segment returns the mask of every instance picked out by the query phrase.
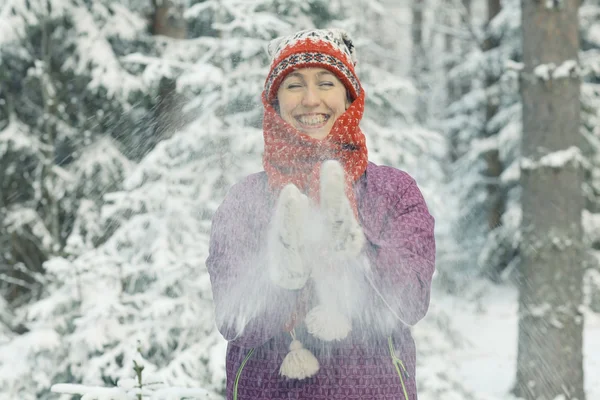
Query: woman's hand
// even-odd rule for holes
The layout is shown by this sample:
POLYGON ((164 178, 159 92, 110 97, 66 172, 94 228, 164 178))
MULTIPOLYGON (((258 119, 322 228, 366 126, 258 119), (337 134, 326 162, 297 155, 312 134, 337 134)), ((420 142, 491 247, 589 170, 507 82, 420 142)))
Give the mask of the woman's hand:
POLYGON ((302 255, 304 244, 304 226, 308 214, 309 204, 308 199, 294 184, 288 184, 281 192, 277 204, 272 222, 268 245, 268 259, 270 279, 284 289, 294 290, 302 288, 310 276, 310 271, 305 265, 302 255))
POLYGON ((325 239, 328 243, 329 250, 332 251, 334 256, 343 258, 358 256, 362 249, 365 239, 362 229, 354 214, 349 201, 345 193, 345 187, 344 170, 338 161, 330 160, 323 163, 321 170, 320 191, 321 195, 320 202, 325 224, 326 235, 325 239))

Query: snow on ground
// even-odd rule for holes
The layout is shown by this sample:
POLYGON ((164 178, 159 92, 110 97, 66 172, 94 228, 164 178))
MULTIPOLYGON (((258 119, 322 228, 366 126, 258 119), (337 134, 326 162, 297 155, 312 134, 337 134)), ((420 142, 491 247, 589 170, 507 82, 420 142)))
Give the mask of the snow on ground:
MULTIPOLYGON (((477 400, 489 400, 512 399, 509 393, 514 382, 516 369, 518 322, 517 314, 518 306, 518 294, 515 288, 476 281, 477 290, 465 297, 456 297, 434 290, 429 315, 414 328, 414 335, 419 353, 418 360, 418 378, 421 400, 430 400, 442 398, 450 400, 472 399, 477 400)), ((587 400, 600 399, 600 346, 600 315, 588 311, 585 316, 584 350, 587 400)))

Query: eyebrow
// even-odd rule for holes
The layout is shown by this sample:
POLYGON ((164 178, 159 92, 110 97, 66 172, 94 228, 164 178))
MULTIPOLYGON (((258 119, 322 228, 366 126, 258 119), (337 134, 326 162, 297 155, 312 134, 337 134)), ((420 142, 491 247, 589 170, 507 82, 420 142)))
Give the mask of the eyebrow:
MULTIPOLYGON (((287 75, 286 79, 289 78, 293 77, 297 77, 303 79, 304 79, 304 75, 299 72, 291 72, 291 73, 287 75)), ((330 75, 335 77, 335 76, 332 72, 328 71, 321 71, 316 74, 318 78, 324 75, 330 75)))

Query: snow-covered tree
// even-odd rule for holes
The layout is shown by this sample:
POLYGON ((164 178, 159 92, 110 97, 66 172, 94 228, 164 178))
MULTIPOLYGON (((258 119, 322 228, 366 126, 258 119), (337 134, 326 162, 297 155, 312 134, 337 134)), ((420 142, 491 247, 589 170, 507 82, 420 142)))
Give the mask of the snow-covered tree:
MULTIPOLYGON (((140 348, 147 370, 168 384, 190 387, 201 386, 219 392, 224 386, 224 342, 214 327, 209 277, 204 267, 211 217, 227 188, 244 175, 260 169, 262 144, 260 95, 268 66, 266 44, 273 38, 300 28, 293 23, 303 23, 313 27, 322 22, 331 6, 325 2, 253 2, 233 1, 198 1, 184 14, 192 29, 190 40, 152 39, 160 50, 123 54, 118 60, 139 74, 129 75, 149 87, 161 76, 176 76, 178 93, 189 100, 181 110, 187 117, 194 116, 195 120, 158 145, 128 173, 122 185, 108 193, 97 169, 72 161, 74 175, 88 184, 77 191, 90 197, 81 201, 72 233, 65 242, 65 254, 45 262, 47 284, 42 299, 18 311, 30 332, 3 344, 1 351, 21 347, 21 353, 14 353, 24 366, 35 364, 37 369, 23 368, 8 374, 0 374, 0 385, 7 388, 8 396, 23 398, 48 398, 51 382, 65 382, 101 386, 130 376, 132 362, 140 348), (195 27, 206 33, 204 15, 213 15, 208 35, 193 36, 195 27), (312 23, 310 11, 320 9, 312 23)), ((107 141, 99 141, 79 158, 87 162, 108 157, 107 141)))
MULTIPOLYGON (((521 102, 518 86, 522 55, 520 31, 521 27, 520 0, 507 0, 499 10, 496 1, 489 1, 491 21, 474 30, 481 35, 466 58, 451 70, 450 79, 459 82, 466 79, 473 83, 473 89, 448 106, 446 115, 440 122, 457 160, 450 166, 452 198, 458 199, 458 211, 454 216, 452 236, 457 239, 460 255, 454 264, 454 278, 463 279, 476 274, 483 274, 497 280, 511 273, 519 262, 520 229, 521 213, 519 180, 520 176, 521 102)), ((598 46, 597 35, 598 19, 598 2, 586 2, 580 9, 582 47, 580 57, 584 75, 582 89, 582 151, 590 162, 584 186, 587 201, 585 215, 598 212, 598 129, 598 46)), ((589 238, 590 244, 598 239, 589 238)))
POLYGON ((11 321, 3 324, 2 353, 8 355, 0 360, 0 398, 44 398, 54 379, 78 380, 67 361, 72 349, 66 348, 60 338, 73 330, 75 318, 81 314, 82 292, 73 293, 68 299, 61 299, 57 288, 73 289, 53 267, 52 262, 67 262, 107 241, 116 226, 113 221, 101 220, 104 193, 120 190, 124 177, 130 173, 132 162, 150 149, 148 132, 153 132, 152 108, 162 77, 176 74, 181 67, 165 63, 163 55, 170 50, 169 39, 150 35, 146 18, 147 7, 136 1, 127 3, 107 0, 90 3, 67 0, 47 0, 31 1, 11 0, 0 5, 0 172, 1 177, 0 204, 0 294, 10 300, 11 321), (43 301, 29 310, 25 302, 41 297, 43 301), (40 316, 38 306, 49 313, 40 316))
MULTIPOLYGON (((581 61, 584 75, 582 89, 582 117, 583 131, 587 145, 584 149, 584 154, 591 158, 592 162, 595 166, 600 166, 600 161, 597 150, 600 146, 600 43, 600 1, 589 1, 584 3, 580 9, 581 39, 581 61)), ((595 213, 600 212, 600 169, 593 168, 588 171, 589 186, 586 191, 587 207, 589 211, 595 213)))
POLYGON ((429 128, 421 119, 418 107, 421 94, 418 89, 407 75, 412 61, 410 56, 403 58, 399 57, 394 39, 401 20, 413 11, 409 8, 396 5, 395 13, 390 13, 386 1, 373 1, 355 0, 349 4, 346 19, 335 24, 345 29, 355 38, 358 57, 357 72, 366 93, 366 105, 361 127, 366 136, 370 161, 393 166, 408 171, 421 185, 429 205, 437 212, 441 203, 442 193, 434 188, 440 187, 434 183, 444 180, 441 165, 445 151, 445 144, 440 133, 429 128))
POLYGON ((585 185, 586 209, 583 216, 583 224, 587 242, 590 246, 589 269, 585 281, 589 284, 585 291, 588 295, 587 300, 591 309, 600 313, 600 251, 600 220, 599 216, 600 210, 600 74, 600 2, 595 0, 584 2, 580 9, 581 39, 582 52, 580 57, 584 72, 582 91, 582 115, 583 133, 585 138, 583 152, 590 160, 591 164, 586 172, 587 185, 585 185))
POLYGON ((454 263, 451 275, 456 279, 465 278, 482 273, 497 279, 500 273, 514 263, 519 242, 518 233, 520 214, 518 179, 519 144, 521 129, 521 109, 518 88, 518 72, 510 68, 511 64, 519 63, 521 55, 520 24, 520 4, 518 0, 509 0, 502 3, 502 9, 481 27, 472 30, 478 34, 470 51, 450 72, 451 85, 460 87, 462 81, 468 80, 472 87, 447 107, 445 115, 440 122, 450 143, 453 162, 450 168, 450 186, 458 208, 453 214, 454 226, 450 233, 456 240, 461 250, 454 263))
MULTIPOLYGON (((30 331, 0 344, 0 351, 21 360, 24 368, 0 375, 0 384, 10 396, 22 398, 48 398, 52 382, 105 386, 130 377, 134 357, 143 357, 146 369, 166 383, 222 391, 224 382, 224 342, 214 327, 209 278, 204 266, 211 217, 228 188, 243 176, 261 169, 262 136, 260 95, 270 63, 265 48, 271 39, 300 29, 336 26, 346 27, 357 41, 360 63, 358 72, 367 91, 368 101, 363 128, 368 137, 372 160, 408 170, 421 181, 440 172, 430 153, 441 152, 439 136, 418 124, 411 107, 415 93, 410 83, 377 59, 385 47, 368 53, 380 33, 370 29, 365 20, 359 27, 357 15, 346 14, 341 2, 285 0, 280 1, 210 0, 193 2, 185 12, 189 40, 149 36, 141 16, 148 12, 141 3, 133 1, 121 6, 107 0, 99 3, 89 13, 101 33, 114 32, 113 36, 97 36, 114 54, 115 75, 127 83, 114 89, 105 118, 113 118, 115 109, 128 111, 126 119, 98 127, 90 147, 82 147, 68 165, 74 182, 86 182, 74 189, 78 207, 72 210, 72 228, 61 253, 44 264, 47 271, 43 295, 39 301, 17 310, 17 321, 24 323, 30 331), (145 116, 163 76, 175 81, 177 94, 187 100, 180 110, 187 125, 157 145, 135 166, 124 161, 110 146, 115 140, 123 145, 131 159, 140 158, 132 152, 145 142, 153 128, 145 116), (105 170, 125 174, 123 184, 111 187, 94 165, 112 157, 121 160, 120 165, 106 164, 105 170), (121 33, 116 15, 131 17, 130 36, 121 33), (133 88, 126 97, 122 92, 128 85, 133 88), (100 135, 108 130, 112 137, 100 135)), ((370 8, 383 19, 388 17, 372 3, 370 8)), ((94 79, 113 81, 99 71, 94 79)), ((73 38, 87 35, 71 30, 73 38)), ((92 84, 83 78, 86 89, 92 84)), ((0 368, 10 368, 0 360, 0 368)))
POLYGON ((12 301, 18 300, 20 294, 38 295, 43 279, 43 262, 55 255, 63 254, 67 240, 75 224, 83 198, 95 202, 98 192, 116 190, 129 164, 126 157, 128 138, 122 131, 136 125, 136 102, 141 101, 149 85, 141 75, 129 70, 119 60, 119 51, 112 46, 111 41, 126 41, 143 32, 144 21, 115 2, 95 2, 93 6, 71 0, 41 0, 33 1, 11 0, 0 5, 0 158, 2 186, 0 198, 1 238, 4 251, 0 255, 0 265, 3 275, 1 286, 2 294, 12 301), (102 154, 88 157, 93 149, 104 150, 102 154), (96 193, 87 189, 93 185, 96 193))

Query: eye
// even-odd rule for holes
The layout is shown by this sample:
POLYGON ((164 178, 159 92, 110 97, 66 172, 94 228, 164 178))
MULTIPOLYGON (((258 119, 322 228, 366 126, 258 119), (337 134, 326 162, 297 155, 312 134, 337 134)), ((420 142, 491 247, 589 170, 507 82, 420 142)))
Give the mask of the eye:
POLYGON ((286 88, 290 89, 294 89, 299 88, 302 86, 300 83, 290 83, 286 85, 286 88))
POLYGON ((334 83, 329 81, 324 81, 319 84, 320 86, 329 87, 333 87, 334 85, 334 83))

